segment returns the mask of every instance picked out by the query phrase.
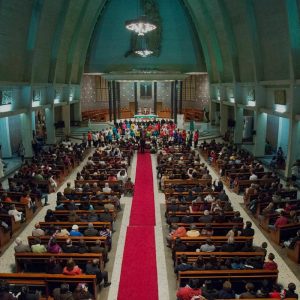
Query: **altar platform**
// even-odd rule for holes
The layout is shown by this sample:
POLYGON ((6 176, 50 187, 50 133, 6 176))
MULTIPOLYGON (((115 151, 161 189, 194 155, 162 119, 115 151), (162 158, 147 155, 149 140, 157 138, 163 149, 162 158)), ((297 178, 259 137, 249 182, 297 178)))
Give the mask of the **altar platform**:
POLYGON ((152 114, 137 114, 132 118, 139 119, 151 119, 158 118, 158 115, 152 114))

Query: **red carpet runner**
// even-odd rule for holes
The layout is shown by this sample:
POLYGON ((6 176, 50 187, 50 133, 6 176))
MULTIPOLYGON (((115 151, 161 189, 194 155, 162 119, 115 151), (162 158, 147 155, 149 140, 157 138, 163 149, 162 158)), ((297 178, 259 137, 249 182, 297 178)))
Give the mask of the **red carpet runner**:
POLYGON ((131 210, 130 223, 127 230, 122 266, 120 282, 118 294, 118 300, 141 300, 158 300, 158 294, 156 261, 155 240, 154 230, 155 222, 155 212, 151 158, 149 153, 142 154, 138 153, 135 183, 135 191, 131 210))

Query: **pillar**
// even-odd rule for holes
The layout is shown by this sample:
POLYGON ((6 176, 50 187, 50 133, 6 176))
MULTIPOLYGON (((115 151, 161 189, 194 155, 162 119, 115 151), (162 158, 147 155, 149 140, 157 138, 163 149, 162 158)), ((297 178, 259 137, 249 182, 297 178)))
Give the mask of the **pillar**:
POLYGON ((221 135, 225 135, 228 129, 228 106, 222 103, 220 105, 220 131, 221 135))
POLYGON ((108 98, 109 102, 109 120, 111 123, 112 119, 112 81, 108 81, 108 94, 109 100, 108 98))
POLYGON ((47 138, 47 144, 55 144, 56 142, 56 135, 54 123, 55 123, 54 106, 52 106, 45 109, 46 124, 47 138))
POLYGON ((290 119, 289 126, 288 147, 288 149, 286 161, 285 176, 286 178, 291 176, 291 168, 293 164, 296 160, 300 159, 300 121, 290 119))
MULTIPOLYGON (((2 158, 10 158, 12 155, 10 139, 10 135, 9 126, 8 117, 2 117, 4 118, 0 118, 0 127, 1 137, 0 141, 1 149, 0 153, 2 154, 2 158)), ((0 154, 0 157, 1 159, 1 156, 0 154)))
POLYGON ((120 95, 120 82, 116 82, 116 95, 117 111, 117 118, 120 119, 121 119, 121 110, 120 95))
POLYGON ((26 113, 22 113, 20 116, 21 120, 21 131, 22 141, 25 151, 25 158, 30 158, 33 156, 32 145, 33 136, 32 135, 33 131, 32 124, 32 112, 30 111, 26 113))
POLYGON ((70 104, 68 104, 63 106, 62 107, 62 119, 64 122, 64 134, 69 136, 71 132, 70 123, 70 104))
POLYGON ((135 108, 135 114, 138 114, 138 97, 137 86, 137 82, 134 82, 134 92, 135 108))
POLYGON ((171 84, 171 118, 174 119, 174 81, 172 81, 171 84))
POLYGON ((181 79, 179 86, 180 91, 179 94, 179 113, 182 114, 183 112, 183 82, 181 79))
POLYGON ((154 114, 157 115, 157 83, 155 80, 154 85, 154 114))
POLYGON ((234 143, 239 144, 243 143, 242 142, 243 134, 244 123, 243 114, 243 108, 236 106, 235 107, 235 120, 234 137, 234 143))
POLYGON ((265 113, 257 113, 256 120, 255 129, 256 133, 254 139, 254 146, 253 153, 255 157, 264 156, 265 154, 266 135, 267 125, 267 114, 265 113))
POLYGON ((81 101, 78 101, 78 102, 71 104, 73 105, 74 119, 73 121, 80 121, 80 122, 82 121, 81 108, 81 101))
POLYGON ((117 120, 117 114, 116 99, 116 83, 114 80, 112 83, 112 98, 113 102, 112 100, 113 104, 113 118, 115 124, 117 120))
POLYGON ((217 105, 216 103, 211 100, 213 99, 211 99, 209 104, 209 108, 210 122, 211 125, 216 125, 216 105, 217 105))
POLYGON ((174 122, 177 123, 177 119, 178 107, 178 81, 176 80, 174 84, 174 122))
POLYGON ((36 112, 34 111, 31 112, 32 118, 32 129, 35 130, 36 128, 36 112))

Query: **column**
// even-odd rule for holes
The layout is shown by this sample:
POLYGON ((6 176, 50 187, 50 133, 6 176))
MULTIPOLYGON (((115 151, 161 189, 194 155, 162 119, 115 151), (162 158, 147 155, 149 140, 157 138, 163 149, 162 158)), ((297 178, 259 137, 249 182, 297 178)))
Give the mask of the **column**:
POLYGON ((154 114, 157 115, 157 83, 155 80, 154 85, 154 114))
POLYGON ((213 99, 210 99, 209 108, 210 124, 212 125, 216 125, 215 118, 216 120, 216 103, 211 100, 213 99))
POLYGON ((32 127, 34 131, 36 128, 36 112, 34 111, 31 112, 32 118, 32 127))
POLYGON ((117 115, 118 119, 121 119, 121 111, 120 96, 120 82, 116 82, 116 94, 117 110, 117 115))
POLYGON ((0 130, 1 134, 0 145, 1 145, 0 158, 10 158, 12 155, 10 139, 10 135, 9 126, 8 117, 2 117, 4 118, 0 118, 0 130), (2 157, 1 155, 2 153, 2 157))
POLYGON ((179 94, 179 113, 182 114, 183 112, 183 82, 181 79, 179 86, 180 91, 179 94))
POLYGON ((54 123, 55 123, 54 107, 53 105, 50 107, 45 109, 46 124, 47 136, 47 144, 55 144, 56 142, 56 135, 54 123))
POLYGON ((73 106, 74 118, 75 119, 71 121, 80 121, 80 122, 82 121, 81 108, 81 101, 79 101, 77 102, 72 104, 73 106))
POLYGON ((265 113, 257 113, 255 128, 254 146, 253 153, 255 157, 264 156, 265 154, 266 135, 267 125, 267 114, 265 113))
POLYGON ((171 84, 171 118, 174 119, 174 81, 172 81, 171 84))
POLYGON ((112 81, 108 81, 108 94, 109 100, 108 98, 109 102, 109 120, 111 123, 112 119, 112 81))
POLYGON ((300 149, 299 145, 300 139, 300 121, 290 119, 289 129, 288 146, 288 151, 286 161, 285 176, 286 178, 291 176, 291 168, 295 161, 299 159, 300 159, 300 149))
POLYGON ((234 137, 234 143, 239 144, 243 143, 242 142, 243 134, 244 123, 243 116, 243 108, 239 107, 236 104, 235 107, 235 120, 234 137))
POLYGON ((220 131, 221 135, 225 135, 228 129, 228 106, 222 103, 220 105, 220 131))
POLYGON ((113 108, 113 118, 115 124, 117 120, 117 115, 116 100, 116 83, 114 80, 112 83, 112 92, 113 108))
POLYGON ((137 86, 137 82, 134 82, 134 92, 135 108, 135 114, 138 114, 138 99, 137 86))
POLYGON ((177 125, 177 117, 178 101, 178 81, 176 80, 174 84, 174 121, 177 125))
POLYGON ((25 158, 30 158, 33 156, 32 145, 32 141, 33 137, 32 135, 33 131, 32 126, 32 112, 30 111, 26 113, 22 113, 20 116, 21 120, 21 131, 22 141, 25 151, 25 158))
POLYGON ((64 122, 64 134, 69 136, 71 132, 70 123, 70 104, 68 104, 63 106, 62 107, 62 119, 64 122))

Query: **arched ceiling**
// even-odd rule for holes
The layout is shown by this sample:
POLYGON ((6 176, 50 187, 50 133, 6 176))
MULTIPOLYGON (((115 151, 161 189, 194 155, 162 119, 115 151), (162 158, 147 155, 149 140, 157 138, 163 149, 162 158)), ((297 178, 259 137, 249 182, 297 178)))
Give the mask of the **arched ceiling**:
MULTIPOLYGON (((296 79, 300 79, 300 39, 299 0, 177 0, 183 7, 186 18, 191 21, 199 43, 194 49, 199 56, 196 61, 197 67, 205 65, 211 82, 247 82, 296 79)), ((105 17, 110 0, 0 0, 0 81, 18 83, 79 83, 85 66, 87 54, 97 50, 92 48, 97 27, 105 17)), ((192 35, 182 36, 182 43, 189 43, 186 39, 192 35)), ((157 0, 162 8, 167 0, 157 0)), ((104 46, 108 41, 104 39, 100 41, 104 46)), ((168 31, 163 33, 167 37, 168 31)), ((89 59, 86 65, 87 70, 89 59)))

